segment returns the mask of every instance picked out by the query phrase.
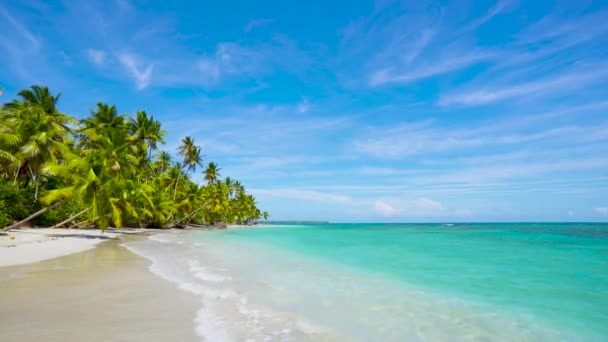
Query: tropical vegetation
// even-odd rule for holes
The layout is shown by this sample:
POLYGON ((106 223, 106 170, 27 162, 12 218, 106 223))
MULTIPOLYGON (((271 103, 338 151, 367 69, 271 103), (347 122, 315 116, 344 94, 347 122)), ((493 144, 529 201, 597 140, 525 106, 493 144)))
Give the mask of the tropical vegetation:
POLYGON ((171 227, 195 224, 237 223, 247 224, 269 215, 259 209, 255 199, 241 183, 228 177, 222 180, 219 166, 213 162, 204 164, 202 150, 192 137, 183 137, 175 159, 170 152, 161 150, 166 132, 159 121, 144 111, 138 111, 132 116, 119 113, 114 105, 98 103, 88 117, 79 120, 58 110, 57 105, 61 94, 53 95, 46 86, 33 86, 18 92, 18 98, 4 104, 0 110, 0 227, 13 228, 15 222, 25 220, 44 225, 59 225, 83 227, 94 226, 104 229, 108 227, 171 227), (197 184, 193 179, 197 171, 202 171, 203 184, 197 184))

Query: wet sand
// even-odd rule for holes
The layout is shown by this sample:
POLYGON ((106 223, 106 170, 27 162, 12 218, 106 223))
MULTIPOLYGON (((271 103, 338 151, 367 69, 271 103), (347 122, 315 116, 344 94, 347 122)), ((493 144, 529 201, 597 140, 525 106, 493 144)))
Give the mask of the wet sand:
POLYGON ((20 266, 0 267, 0 340, 7 341, 200 341, 194 330, 193 322, 199 302, 196 297, 184 291, 179 291, 169 283, 148 272, 148 262, 120 246, 121 240, 111 240, 100 244, 95 248, 80 253, 20 266))

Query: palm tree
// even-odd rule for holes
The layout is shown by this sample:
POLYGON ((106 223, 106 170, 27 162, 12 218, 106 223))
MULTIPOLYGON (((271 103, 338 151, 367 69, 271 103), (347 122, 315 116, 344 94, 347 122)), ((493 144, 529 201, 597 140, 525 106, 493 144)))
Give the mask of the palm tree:
POLYGON ((164 151, 160 151, 156 156, 156 159, 155 164, 157 168, 157 171, 159 174, 167 171, 171 165, 171 156, 168 152, 164 151))
POLYGON ((234 190, 235 196, 237 196, 241 193, 243 193, 245 192, 245 188, 244 187, 241 183, 240 181, 235 181, 233 186, 234 190))
POLYGON ((228 198, 228 189, 225 183, 221 182, 216 183, 211 183, 206 187, 206 191, 204 195, 208 211, 208 221, 211 223, 215 223, 219 221, 227 221, 225 220, 231 209, 230 202, 228 198))
POLYGON ((220 176, 219 172, 222 168, 218 168, 216 164, 214 162, 210 162, 207 166, 204 172, 205 174, 204 178, 206 179, 208 183, 214 183, 220 176))
POLYGON ((0 175, 8 175, 10 171, 10 166, 15 164, 17 161, 15 154, 16 148, 20 141, 19 136, 14 127, 8 121, 10 114, 3 109, 0 109, 0 175))
POLYGON ((102 129, 113 128, 121 128, 125 124, 124 119, 124 115, 119 115, 115 106, 116 105, 109 105, 105 103, 97 103, 97 110, 90 109, 91 117, 82 120, 85 129, 92 128, 102 129))
MULTIPOLYGON (((203 161, 201 153, 201 148, 195 144, 193 138, 188 136, 183 139, 181 144, 179 147, 178 155, 183 156, 183 161, 181 165, 181 168, 187 167, 186 176, 189 171, 195 171, 197 165, 202 167, 202 163, 203 161)), ((179 183, 179 173, 175 185, 173 200, 175 202, 177 192, 177 188, 179 183)))
POLYGON ((6 143, 12 143, 13 147, 11 152, 0 148, 0 155, 5 159, 12 160, 12 167, 14 171, 14 181, 15 185, 19 176, 29 176, 35 184, 35 199, 38 199, 40 180, 40 174, 42 166, 45 162, 55 160, 60 150, 65 149, 65 142, 66 134, 72 130, 68 125, 77 121, 57 110, 56 105, 60 95, 55 96, 51 95, 47 87, 33 86, 29 89, 22 90, 18 94, 22 101, 15 100, 5 105, 5 113, 3 117, 3 123, 0 127, 0 139, 6 143))
MULTIPOLYGON (((129 226, 163 227, 169 224, 231 222, 247 223, 262 217, 267 218, 269 213, 259 211, 253 196, 247 194, 242 184, 228 177, 224 181, 220 180, 220 169, 214 161, 207 164, 204 171, 205 186, 199 185, 189 178, 203 164, 201 150, 190 137, 183 138, 177 153, 183 160, 173 164, 169 152, 158 151, 152 161, 151 155, 163 141, 164 133, 160 123, 143 111, 137 112, 133 117, 118 114, 115 106, 99 103, 86 119, 78 121, 56 110, 58 96, 53 96, 46 87, 33 87, 19 92, 19 98, 0 108, 0 186, 13 185, 15 189, 38 198, 40 187, 40 201, 24 207, 30 209, 17 213, 0 213, 0 225, 5 225, 12 220, 25 219, 6 228, 11 229, 64 204, 70 203, 44 218, 49 223, 65 224, 78 218, 77 225, 95 225, 99 228, 129 226), (48 206, 40 210, 39 202, 48 206), (51 216, 55 221, 49 222, 51 216)), ((6 191, 0 191, 0 203, 12 203, 13 199, 4 195, 6 191)))
POLYGON ((229 198, 232 198, 234 194, 234 184, 231 178, 230 177, 226 177, 224 181, 228 189, 228 192, 229 198))
POLYGON ((153 116, 148 116, 145 111, 137 111, 135 118, 130 118, 128 124, 130 134, 136 138, 138 142, 144 143, 148 152, 148 159, 150 159, 152 151, 156 150, 159 142, 163 144, 165 143, 163 136, 167 133, 163 129, 162 131, 160 122, 154 120, 153 116))

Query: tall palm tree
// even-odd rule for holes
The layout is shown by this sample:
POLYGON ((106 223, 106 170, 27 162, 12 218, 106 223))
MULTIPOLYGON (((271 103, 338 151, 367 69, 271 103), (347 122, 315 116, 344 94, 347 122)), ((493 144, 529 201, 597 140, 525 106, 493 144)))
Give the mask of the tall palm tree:
POLYGON ((113 130, 123 130, 126 126, 126 122, 123 115, 119 115, 115 106, 116 105, 110 105, 103 103, 98 103, 96 110, 90 109, 91 116, 81 121, 82 125, 84 126, 82 130, 85 131, 89 130, 99 135, 109 136, 113 130))
MULTIPOLYGON (((10 229, 66 203, 61 209, 42 219, 49 221, 50 217, 63 224, 79 218, 78 225, 95 225, 102 229, 110 226, 119 227, 123 225, 163 227, 169 224, 181 224, 224 221, 246 223, 269 215, 258 209, 254 197, 247 194, 242 184, 227 177, 222 182, 218 165, 212 161, 205 166, 204 177, 207 181, 206 186, 200 186, 189 178, 203 165, 201 150, 190 137, 183 138, 178 153, 181 159, 178 163, 172 162, 170 153, 157 150, 158 144, 164 142, 161 124, 145 112, 137 112, 134 116, 120 115, 113 105, 98 103, 87 118, 78 121, 58 111, 56 107, 59 96, 53 96, 46 87, 35 86, 20 92, 17 99, 0 108, 0 187, 11 186, 29 196, 29 191, 37 197, 40 184, 40 199, 20 212, 4 213, 6 206, 0 209, 0 227, 13 220, 22 220, 5 228, 10 229), (39 210, 39 202, 48 206, 39 210), (151 158, 156 149, 156 157, 151 158)), ((4 191, 0 191, 0 204, 15 201, 4 191)))
POLYGON ((164 151, 160 151, 156 156, 156 160, 155 163, 157 170, 158 174, 163 173, 167 171, 171 165, 171 160, 172 160, 171 156, 168 152, 164 151))
POLYGON ((161 123, 154 120, 154 116, 150 116, 144 111, 137 111, 135 118, 130 118, 128 124, 130 134, 136 138, 138 142, 144 143, 148 152, 148 159, 150 159, 152 152, 157 149, 158 142, 164 144, 165 142, 163 138, 167 131, 161 130, 161 123))
POLYGON ((232 198, 234 194, 234 183, 230 177, 226 177, 224 181, 228 189, 228 194, 229 198, 232 198))
POLYGON ((70 123, 76 123, 74 119, 58 111, 56 107, 60 94, 54 97, 47 87, 33 86, 29 89, 22 90, 17 94, 22 100, 15 100, 4 105, 3 123, 0 127, 0 139, 5 143, 12 143, 13 147, 11 152, 0 148, 3 159, 11 159, 13 163, 8 166, 14 170, 14 179, 15 185, 19 176, 30 177, 35 184, 35 199, 38 198, 41 168, 45 162, 54 160, 60 151, 66 148, 64 144, 67 132, 71 132, 70 123))
POLYGON ((11 168, 17 161, 15 154, 16 149, 20 141, 19 136, 12 124, 9 122, 10 114, 0 107, 0 175, 9 175, 11 168))
MULTIPOLYGON (((201 153, 201 148, 195 144, 193 138, 188 136, 183 139, 178 151, 178 155, 183 156, 183 161, 181 165, 181 168, 187 167, 186 174, 190 171, 195 171, 197 166, 202 166, 203 161, 201 153)), ((175 185, 173 200, 175 202, 179 180, 179 173, 175 185)))
POLYGON ((220 173, 219 172, 221 169, 213 162, 209 162, 204 172, 205 174, 204 178, 206 179, 208 183, 213 183, 220 177, 220 173))
POLYGON ((244 187, 241 183, 240 181, 235 181, 233 186, 234 190, 234 195, 237 196, 241 193, 243 193, 245 192, 245 188, 244 187))

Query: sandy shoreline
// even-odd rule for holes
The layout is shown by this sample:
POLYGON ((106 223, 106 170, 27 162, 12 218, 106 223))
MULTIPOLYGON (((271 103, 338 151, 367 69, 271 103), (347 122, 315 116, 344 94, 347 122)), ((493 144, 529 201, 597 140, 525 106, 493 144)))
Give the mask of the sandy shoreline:
POLYGON ((5 232, 6 235, 0 235, 0 267, 11 266, 31 263, 81 252, 91 249, 101 242, 116 238, 123 234, 136 234, 148 231, 143 229, 132 229, 110 230, 103 232, 97 229, 62 229, 40 228, 32 228, 28 229, 21 229, 5 232))
MULTIPOLYGON (((61 246, 68 246, 78 242, 85 251, 37 262, 0 268, 0 329, 3 341, 31 341, 35 340, 54 341, 198 341, 193 322, 199 303, 194 296, 184 291, 179 291, 171 284, 148 271, 149 262, 121 246, 123 242, 136 238, 125 234, 116 239, 100 239, 94 233, 92 238, 74 237, 59 237, 51 233, 42 243, 38 235, 15 247, 0 247, 1 251, 19 248, 18 254, 25 255, 33 249, 51 248, 53 253, 37 253, 36 258, 56 255, 61 246)), ((75 247, 66 248, 61 253, 75 252, 75 247)), ((26 239, 26 231, 20 231, 19 237, 26 239)), ((103 236, 115 236, 107 232, 103 236)))

